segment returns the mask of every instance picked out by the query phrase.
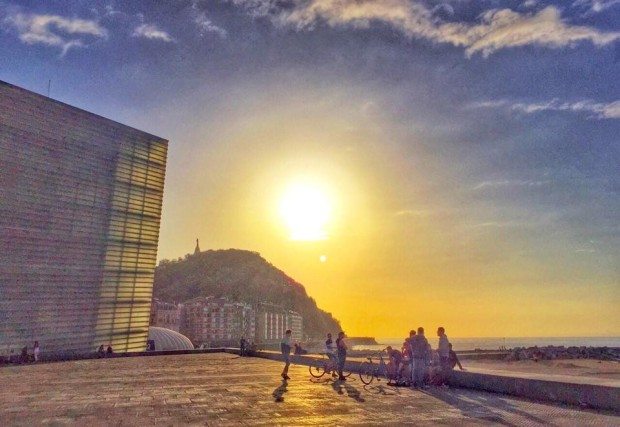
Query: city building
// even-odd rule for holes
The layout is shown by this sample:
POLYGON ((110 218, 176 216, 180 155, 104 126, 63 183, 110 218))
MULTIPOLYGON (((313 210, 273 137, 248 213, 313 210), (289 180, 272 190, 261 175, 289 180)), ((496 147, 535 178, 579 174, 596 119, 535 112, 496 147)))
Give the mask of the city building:
POLYGON ((178 304, 160 301, 158 298, 153 298, 152 301, 151 307, 150 326, 164 328, 179 332, 180 330, 180 325, 182 308, 182 304, 178 304))
POLYGON ((144 350, 147 340, 167 152, 166 140, 9 84, 0 81, 0 354, 15 351, 39 341, 42 355, 93 352, 101 345, 111 345, 115 352, 144 350))
POLYGON ((301 342, 303 335, 303 320, 301 315, 294 311, 285 309, 278 305, 267 303, 260 303, 256 310, 257 314, 256 325, 256 336, 257 342, 268 344, 273 344, 279 342, 283 337, 286 330, 291 328, 293 341, 301 342))
POLYGON ((243 303, 231 301, 225 298, 218 298, 212 297, 201 297, 190 300, 183 303, 183 322, 181 333, 189 337, 196 346, 238 345, 239 339, 243 336, 247 340, 252 342, 255 338, 255 312, 251 305, 243 303))

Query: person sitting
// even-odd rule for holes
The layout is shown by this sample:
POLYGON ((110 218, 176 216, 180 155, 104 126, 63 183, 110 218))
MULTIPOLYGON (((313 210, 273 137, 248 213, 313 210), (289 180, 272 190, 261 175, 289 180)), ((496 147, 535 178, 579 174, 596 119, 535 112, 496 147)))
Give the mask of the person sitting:
POLYGON ((459 369, 463 371, 465 370, 462 366, 458 358, 457 354, 453 351, 452 346, 451 342, 449 345, 449 366, 452 371, 454 369, 457 364, 459 368, 459 369))
POLYGON ((387 354, 389 359, 388 364, 388 371, 390 376, 390 380, 398 381, 401 365, 402 367, 403 356, 401 352, 395 349, 390 346, 389 345, 386 349, 387 354))

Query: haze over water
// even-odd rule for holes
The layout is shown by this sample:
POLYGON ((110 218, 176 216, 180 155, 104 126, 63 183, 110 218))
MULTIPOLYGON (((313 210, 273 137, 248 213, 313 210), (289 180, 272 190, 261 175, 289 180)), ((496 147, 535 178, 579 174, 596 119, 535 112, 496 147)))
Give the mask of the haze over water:
MULTIPOLYGON (((493 337, 483 337, 479 338, 473 337, 466 338, 450 337, 450 341, 453 345, 455 351, 473 350, 477 349, 488 350, 496 350, 500 348, 531 347, 536 346, 540 347, 547 346, 562 346, 566 347, 575 346, 579 347, 583 346, 592 347, 620 347, 620 337, 509 337, 505 338, 493 337)), ((377 338, 378 345, 354 345, 353 350, 382 350, 389 344, 395 348, 400 348, 403 343, 404 339, 392 338, 377 338)), ((437 348, 438 342, 437 337, 428 337, 429 342, 433 348, 437 348)))

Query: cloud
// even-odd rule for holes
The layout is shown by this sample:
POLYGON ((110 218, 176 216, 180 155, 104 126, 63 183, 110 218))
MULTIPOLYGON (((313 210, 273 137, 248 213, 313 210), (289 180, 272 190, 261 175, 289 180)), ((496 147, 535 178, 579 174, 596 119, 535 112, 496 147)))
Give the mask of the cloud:
POLYGON ((620 5, 620 0, 575 0, 572 5, 574 7, 583 9, 583 8, 587 9, 586 15, 590 15, 592 14, 599 13, 616 5, 620 5))
POLYGON ((550 183, 552 181, 546 180, 496 180, 492 181, 484 181, 480 183, 473 187, 473 190, 480 190, 501 188, 514 187, 539 187, 550 183))
POLYGON ((445 22, 434 13, 439 9, 429 10, 422 2, 407 0, 292 0, 284 6, 277 0, 228 0, 255 17, 266 17, 279 26, 288 26, 300 30, 311 30, 321 23, 334 27, 347 26, 354 28, 368 28, 374 23, 381 23, 389 25, 409 38, 425 39, 439 43, 446 43, 465 48, 467 56, 479 53, 485 57, 503 48, 534 45, 552 48, 570 47, 586 41, 598 46, 609 44, 620 38, 620 33, 616 32, 605 33, 591 27, 571 25, 562 19, 559 9, 551 5, 537 12, 516 12, 510 9, 491 9, 479 16, 477 23, 453 22, 445 22))
POLYGON ((174 40, 168 33, 163 30, 159 29, 156 25, 152 24, 142 24, 135 28, 132 34, 133 37, 144 38, 152 40, 160 40, 166 42, 174 42, 174 40))
POLYGON ((470 104, 468 108, 507 108, 511 110, 528 114, 532 114, 547 111, 563 111, 577 113, 584 113, 588 114, 590 118, 603 119, 620 119, 620 100, 608 103, 599 103, 589 100, 583 100, 575 102, 561 102, 557 98, 549 101, 534 103, 513 102, 506 100, 501 100, 483 101, 470 104))
POLYGON ((8 13, 3 22, 3 24, 16 31, 20 40, 28 45, 39 44, 61 48, 61 56, 64 56, 72 47, 82 47, 86 46, 86 38, 107 38, 107 30, 101 26, 95 21, 76 18, 68 18, 56 15, 34 14, 30 14, 18 12, 8 13))
POLYGON ((223 38, 227 38, 227 31, 223 28, 214 24, 207 16, 205 12, 199 8, 198 0, 193 0, 191 6, 194 22, 198 28, 202 37, 209 33, 213 33, 218 35, 223 38))

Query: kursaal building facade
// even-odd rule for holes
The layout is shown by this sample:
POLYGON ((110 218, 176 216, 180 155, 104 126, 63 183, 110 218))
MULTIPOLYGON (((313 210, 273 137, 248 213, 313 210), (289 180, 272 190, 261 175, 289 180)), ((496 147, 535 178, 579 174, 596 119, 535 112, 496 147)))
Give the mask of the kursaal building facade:
POLYGON ((39 341, 42 355, 82 354, 95 351, 100 345, 112 345, 115 352, 140 351, 146 346, 158 241, 168 141, 0 81, 0 355, 18 354, 26 344, 31 352, 35 340, 39 341))

